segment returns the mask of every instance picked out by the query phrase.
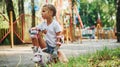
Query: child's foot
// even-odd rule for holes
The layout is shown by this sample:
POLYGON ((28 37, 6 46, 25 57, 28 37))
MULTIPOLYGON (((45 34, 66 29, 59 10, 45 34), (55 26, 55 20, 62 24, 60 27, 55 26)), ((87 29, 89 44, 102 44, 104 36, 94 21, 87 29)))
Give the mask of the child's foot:
POLYGON ((32 58, 33 62, 38 63, 38 62, 42 62, 42 57, 40 53, 36 52, 35 54, 34 52, 34 57, 32 58))

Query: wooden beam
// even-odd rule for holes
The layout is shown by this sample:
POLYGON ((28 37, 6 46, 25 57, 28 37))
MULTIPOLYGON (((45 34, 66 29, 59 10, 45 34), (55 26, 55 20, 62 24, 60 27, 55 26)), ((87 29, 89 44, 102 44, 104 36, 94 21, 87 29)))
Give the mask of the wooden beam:
POLYGON ((11 41, 10 39, 11 43, 11 48, 15 47, 14 46, 14 42, 13 29, 13 18, 12 11, 10 11, 10 37, 11 41))

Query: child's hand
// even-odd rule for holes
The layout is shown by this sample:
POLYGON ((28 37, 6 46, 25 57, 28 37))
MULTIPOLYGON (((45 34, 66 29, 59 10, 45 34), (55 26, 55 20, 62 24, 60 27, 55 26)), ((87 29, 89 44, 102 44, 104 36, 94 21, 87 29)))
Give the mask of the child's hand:
POLYGON ((45 30, 41 31, 45 34, 47 33, 47 30, 45 30))
POLYGON ((36 30, 37 28, 36 27, 32 27, 31 30, 36 30))
POLYGON ((61 42, 57 42, 56 44, 57 46, 61 46, 61 42))

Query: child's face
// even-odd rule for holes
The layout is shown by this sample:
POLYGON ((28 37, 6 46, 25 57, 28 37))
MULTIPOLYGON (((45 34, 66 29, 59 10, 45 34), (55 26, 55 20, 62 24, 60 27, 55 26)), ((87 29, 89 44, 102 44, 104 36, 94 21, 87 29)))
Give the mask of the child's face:
POLYGON ((42 12, 42 17, 43 19, 47 19, 52 16, 49 9, 47 7, 43 7, 42 10, 41 14, 42 12))

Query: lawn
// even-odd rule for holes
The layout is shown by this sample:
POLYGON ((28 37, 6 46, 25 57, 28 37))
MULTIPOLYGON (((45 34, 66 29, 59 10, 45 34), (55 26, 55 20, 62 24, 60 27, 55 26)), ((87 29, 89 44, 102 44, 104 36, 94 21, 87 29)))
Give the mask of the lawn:
POLYGON ((95 52, 97 53, 91 54, 83 55, 76 57, 71 57, 69 58, 69 62, 65 64, 59 62, 56 64, 52 64, 52 67, 120 67, 120 47, 114 49, 110 49, 106 47, 104 47, 103 50, 97 51, 95 52))

